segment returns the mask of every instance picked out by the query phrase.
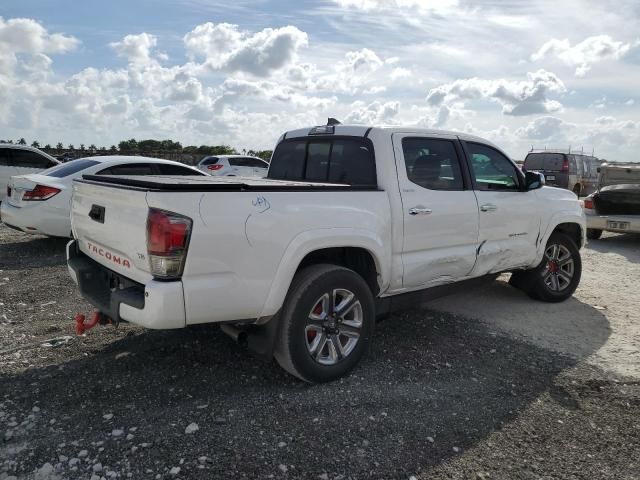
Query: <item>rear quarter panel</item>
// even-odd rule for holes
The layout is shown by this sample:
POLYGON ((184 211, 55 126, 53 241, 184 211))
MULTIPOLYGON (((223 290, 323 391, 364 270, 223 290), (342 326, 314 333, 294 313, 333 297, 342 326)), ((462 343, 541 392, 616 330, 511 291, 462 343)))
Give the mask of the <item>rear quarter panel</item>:
MULTIPOLYGON (((176 208, 176 194, 148 193, 149 206, 175 211, 193 217, 193 229, 182 281, 184 286, 187 320, 189 324, 242 319, 254 319, 275 314, 282 304, 298 265, 305 255, 316 249, 345 246, 361 246, 368 249, 384 271, 390 264, 390 209, 386 191, 317 191, 273 192, 212 192, 199 194, 197 209, 185 206, 184 212, 176 208)), ((388 271, 381 276, 388 278, 388 271)))

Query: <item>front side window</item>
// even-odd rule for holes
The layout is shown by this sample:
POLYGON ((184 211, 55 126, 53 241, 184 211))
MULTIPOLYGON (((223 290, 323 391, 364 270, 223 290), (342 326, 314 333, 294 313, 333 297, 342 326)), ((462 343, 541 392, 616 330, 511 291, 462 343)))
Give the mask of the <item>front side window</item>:
POLYGON ((156 164, 157 169, 160 175, 185 176, 197 176, 202 175, 206 176, 206 174, 201 173, 190 168, 178 165, 168 164, 156 164))
POLYGON ((453 142, 449 140, 417 137, 411 137, 402 139, 403 154, 408 179, 413 183, 430 190, 463 190, 463 182, 459 159, 453 142))
POLYGON ((113 166, 102 170, 96 173, 102 175, 122 175, 139 176, 152 175, 157 174, 153 164, 122 164, 124 165, 113 166))
POLYGON ((515 167, 508 158, 493 148, 481 144, 468 142, 466 144, 470 157, 471 174, 475 181, 477 190, 498 191, 511 191, 519 189, 519 178, 515 167))
POLYGON ((269 168, 268 177, 273 179, 336 183, 358 186, 377 187, 377 180, 373 150, 371 144, 363 139, 357 138, 319 138, 307 137, 299 139, 283 141, 279 144, 274 153, 269 168))

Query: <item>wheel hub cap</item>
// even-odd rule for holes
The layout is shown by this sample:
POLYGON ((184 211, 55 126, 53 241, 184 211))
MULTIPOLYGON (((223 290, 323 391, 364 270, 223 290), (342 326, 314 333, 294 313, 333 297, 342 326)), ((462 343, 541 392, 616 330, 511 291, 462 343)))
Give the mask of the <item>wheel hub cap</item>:
POLYGON ((362 305, 353 292, 345 289, 335 289, 325 293, 318 299, 308 315, 306 329, 306 343, 308 352, 315 361, 324 365, 332 365, 338 363, 351 354, 358 343, 363 322, 363 314, 362 305))
POLYGON ((548 289, 555 292, 560 292, 569 287, 573 279, 575 266, 573 256, 566 246, 559 244, 553 244, 547 246, 545 251, 546 265, 545 269, 541 273, 545 284, 548 289))

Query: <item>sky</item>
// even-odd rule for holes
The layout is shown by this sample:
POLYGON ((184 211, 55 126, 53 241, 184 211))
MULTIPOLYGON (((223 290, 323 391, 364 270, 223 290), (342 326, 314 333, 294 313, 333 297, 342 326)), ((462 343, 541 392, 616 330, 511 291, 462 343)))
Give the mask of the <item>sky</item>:
POLYGON ((283 131, 325 123, 328 116, 350 124, 397 125, 470 132, 493 141, 516 159, 523 159, 530 148, 576 148, 613 161, 640 161, 640 3, 636 0, 282 0, 109 0, 2 0, 0 7, 0 139, 26 138, 28 142, 107 146, 129 138, 173 139, 185 145, 224 144, 241 149, 270 149, 283 131))

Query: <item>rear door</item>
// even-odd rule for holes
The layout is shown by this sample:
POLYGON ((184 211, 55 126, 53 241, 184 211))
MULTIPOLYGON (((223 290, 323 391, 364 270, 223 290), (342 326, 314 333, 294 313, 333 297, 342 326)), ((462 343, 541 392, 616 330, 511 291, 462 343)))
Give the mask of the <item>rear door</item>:
POLYGON ((449 135, 428 135, 394 133, 392 137, 403 210, 404 235, 402 256, 403 268, 403 288, 414 289, 455 281, 469 275, 474 267, 478 237, 478 208, 475 195, 464 172, 462 150, 456 137, 449 135))
POLYGON ((242 157, 232 157, 227 159, 228 160, 234 175, 243 176, 254 176, 254 168, 251 163, 251 159, 246 158, 242 157))
POLYGON ((508 270, 515 267, 529 265, 536 257, 535 244, 540 230, 540 214, 535 191, 524 191, 521 187, 522 178, 516 165, 501 152, 490 146, 481 143, 463 142, 479 207, 479 239, 478 256, 473 275, 480 275, 508 270))

